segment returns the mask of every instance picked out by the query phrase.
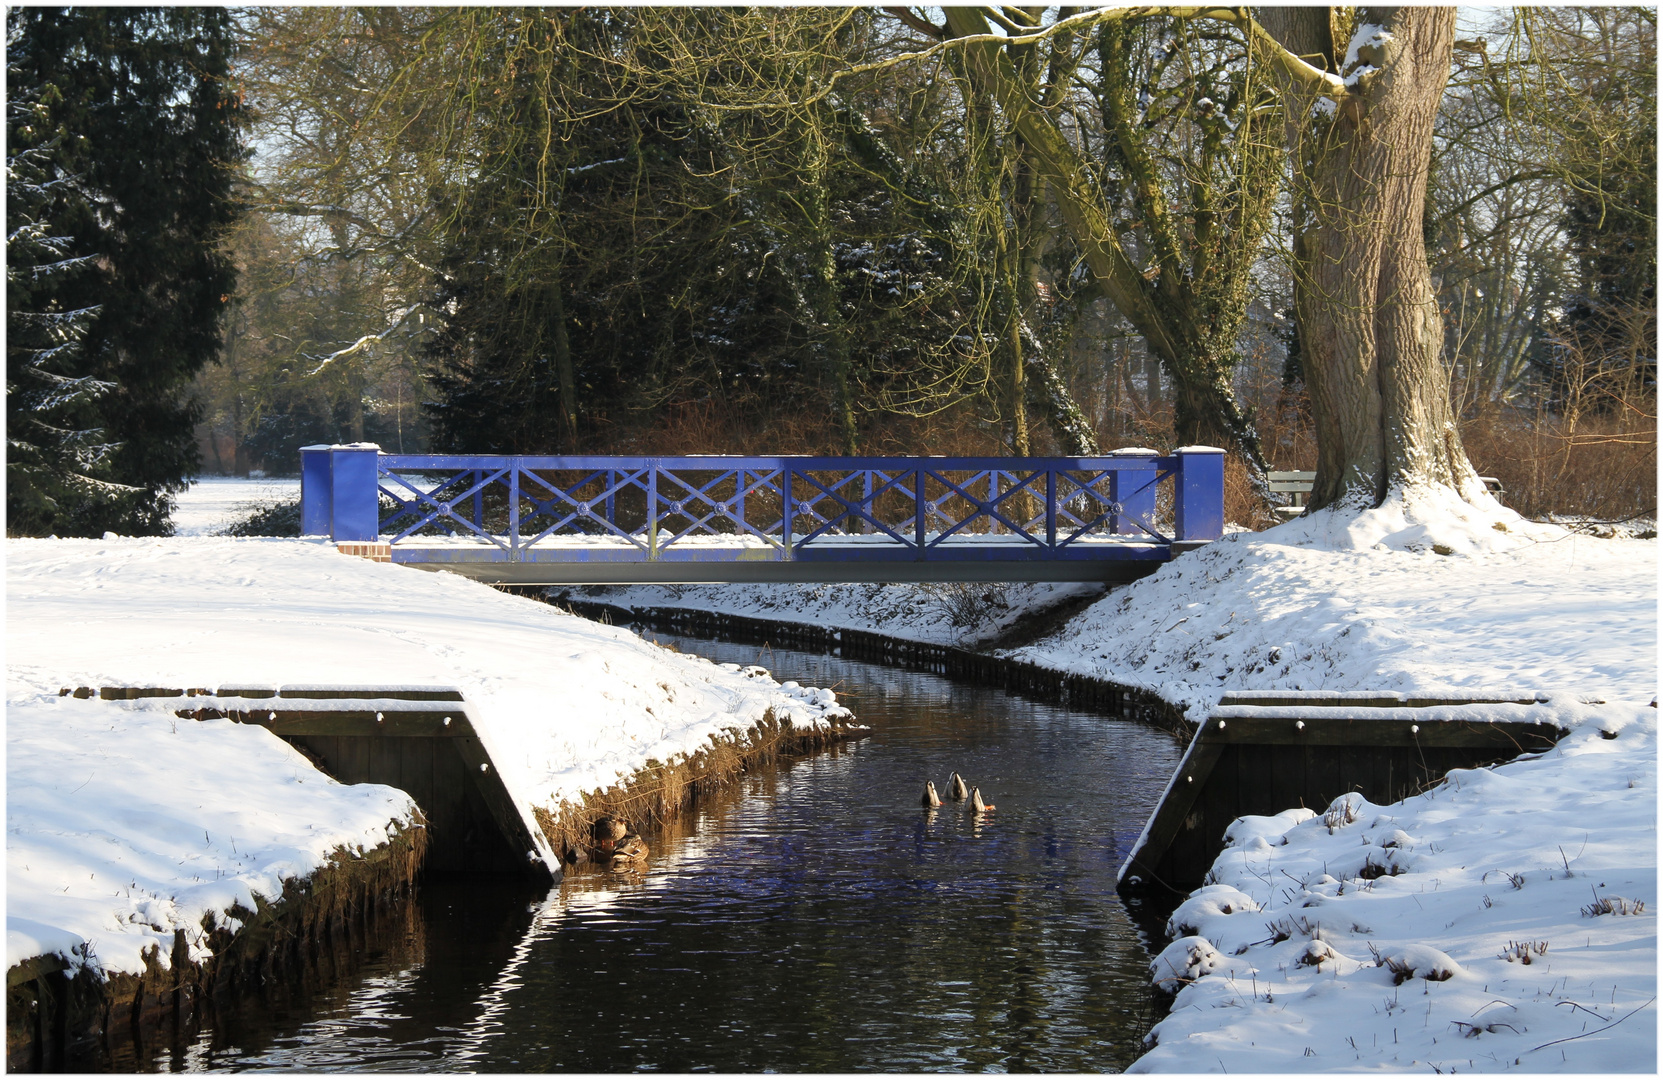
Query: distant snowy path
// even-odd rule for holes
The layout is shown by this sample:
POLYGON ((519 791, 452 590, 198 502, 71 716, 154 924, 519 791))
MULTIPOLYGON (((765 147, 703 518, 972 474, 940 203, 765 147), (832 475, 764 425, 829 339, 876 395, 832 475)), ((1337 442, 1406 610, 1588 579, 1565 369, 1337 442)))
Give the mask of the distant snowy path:
POLYGON ((298 478, 252 478, 205 476, 193 482, 190 488, 176 496, 176 505, 172 518, 177 536, 207 536, 217 534, 256 509, 299 498, 300 482, 298 478))

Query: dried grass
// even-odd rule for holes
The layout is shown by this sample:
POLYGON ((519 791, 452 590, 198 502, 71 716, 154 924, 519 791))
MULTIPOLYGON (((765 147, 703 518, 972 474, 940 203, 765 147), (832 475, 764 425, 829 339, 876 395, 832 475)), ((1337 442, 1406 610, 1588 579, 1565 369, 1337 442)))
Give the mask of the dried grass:
POLYGON ((1358 877, 1364 880, 1372 881, 1389 876, 1394 877, 1405 873, 1405 867, 1398 863, 1392 858, 1388 857, 1382 861, 1376 862, 1372 856, 1365 859, 1365 863, 1358 873, 1358 877))
MULTIPOLYGON (((1494 403, 1483 405, 1460 421, 1467 454, 1480 474, 1500 478, 1506 491, 1503 502, 1527 517, 1565 516, 1615 521, 1656 514, 1656 400, 1646 396, 1568 418, 1547 411, 1529 412, 1494 403)), ((759 454, 837 455, 844 449, 830 409, 767 409, 705 400, 666 407, 646 426, 613 429, 594 452, 672 455, 729 454, 740 448, 759 454)), ((1005 455, 1000 429, 965 403, 925 418, 874 412, 861 416, 860 453, 871 455, 1005 455)), ((1308 401, 1301 387, 1284 387, 1274 370, 1243 371, 1256 384, 1237 387, 1252 413, 1267 461, 1277 470, 1313 470, 1317 444, 1308 401)), ((1171 451, 1171 403, 1158 400, 1135 412, 1116 412, 1101 418, 1098 435, 1104 449, 1135 444, 1171 451)), ((1226 522, 1261 530, 1280 521, 1240 456, 1232 453, 1226 462, 1226 522)), ((1059 453, 1044 424, 1032 423, 1034 455, 1059 453)))
POLYGON ((1569 422, 1552 414, 1532 415, 1499 406, 1488 407, 1463 425, 1463 437, 1470 459, 1481 474, 1497 476, 1505 488, 1504 502, 1529 519, 1563 516, 1610 522, 1655 515, 1657 498, 1657 455, 1655 405, 1645 409, 1622 409, 1569 422))
POLYGON ((1516 962, 1526 965, 1532 964, 1534 958, 1544 956, 1549 949, 1549 945, 1547 941, 1527 942, 1515 942, 1509 941, 1508 946, 1498 955, 1509 963, 1516 962))
POLYGON ((1354 801, 1349 794, 1334 801, 1323 816, 1324 825, 1328 828, 1330 834, 1359 820, 1361 812, 1361 801, 1354 801))
POLYGON ((566 802, 557 808, 537 807, 533 810, 539 825, 554 849, 567 859, 589 841, 592 823, 604 815, 627 822, 638 831, 656 828, 674 819, 702 796, 711 795, 737 780, 741 775, 781 756, 811 753, 841 741, 862 736, 869 730, 852 724, 815 728, 799 728, 769 712, 747 732, 734 728, 693 755, 666 763, 652 762, 625 781, 604 790, 586 794, 580 803, 566 802))
POLYGON ((1596 894, 1595 901, 1581 909, 1581 914, 1585 917, 1595 917, 1605 915, 1636 915, 1643 914, 1646 906, 1644 901, 1630 899, 1618 896, 1600 897, 1596 894))

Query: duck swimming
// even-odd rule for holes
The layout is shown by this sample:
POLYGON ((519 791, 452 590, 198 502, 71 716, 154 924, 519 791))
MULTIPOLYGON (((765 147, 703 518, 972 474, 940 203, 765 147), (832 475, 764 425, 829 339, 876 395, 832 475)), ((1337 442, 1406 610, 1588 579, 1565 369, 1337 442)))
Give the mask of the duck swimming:
POLYGON ((968 797, 969 791, 965 781, 960 774, 955 771, 951 776, 948 784, 950 797, 955 800, 961 801, 968 797))
POLYGON ((596 819, 591 826, 591 838, 596 848, 603 853, 610 854, 617 842, 624 839, 630 832, 627 823, 607 815, 596 819))
POLYGON ((921 801, 921 805, 926 808, 934 808, 942 806, 942 802, 937 793, 932 781, 926 781, 925 787, 921 801))
POLYGON ((632 833, 619 840, 611 858, 610 869, 619 870, 630 868, 645 861, 649 854, 649 848, 639 836, 632 833))
POLYGON ((640 836, 625 821, 604 815, 591 825, 592 846, 587 853, 588 859, 597 864, 605 865, 614 870, 626 868, 645 860, 650 851, 640 836))
POLYGON ((981 796, 978 788, 972 790, 970 797, 969 812, 977 814, 984 812, 996 810, 994 805, 984 803, 981 796))

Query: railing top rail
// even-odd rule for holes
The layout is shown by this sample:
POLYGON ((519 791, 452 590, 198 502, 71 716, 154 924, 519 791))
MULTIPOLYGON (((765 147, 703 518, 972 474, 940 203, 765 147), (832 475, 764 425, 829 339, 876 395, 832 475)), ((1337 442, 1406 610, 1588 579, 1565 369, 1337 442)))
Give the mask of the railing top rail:
POLYGON ((630 456, 538 455, 381 454, 377 462, 383 470, 462 469, 500 469, 515 466, 525 469, 565 470, 572 469, 640 469, 644 468, 714 470, 789 468, 802 471, 867 470, 993 470, 1026 472, 1035 470, 1108 471, 1126 468, 1171 467, 1177 456, 1152 453, 1092 457, 1011 457, 899 456, 850 457, 829 456, 655 455, 630 456))

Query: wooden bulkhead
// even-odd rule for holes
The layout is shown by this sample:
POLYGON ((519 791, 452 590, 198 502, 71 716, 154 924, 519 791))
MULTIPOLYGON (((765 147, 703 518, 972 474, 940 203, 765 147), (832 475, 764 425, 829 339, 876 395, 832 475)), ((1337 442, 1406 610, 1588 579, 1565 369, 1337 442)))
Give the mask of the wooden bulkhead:
POLYGON ((128 687, 79 688, 63 694, 107 699, 178 698, 175 714, 194 719, 227 718, 264 727, 302 751, 319 769, 343 784, 376 783, 398 788, 411 796, 425 815, 429 836, 423 871, 443 873, 509 873, 550 881, 558 874, 558 863, 542 837, 534 835, 503 783, 471 721, 461 691, 447 687, 287 686, 281 688, 221 687, 218 691, 128 687))
POLYGON ((1197 731, 1164 794, 1119 873, 1121 890, 1182 896, 1200 885, 1223 847, 1223 836, 1233 820, 1246 815, 1270 815, 1301 806, 1320 812, 1341 796, 1355 791, 1374 804, 1390 804, 1437 785, 1451 769, 1483 767, 1551 748, 1564 732, 1539 713, 1537 697, 1421 697, 1390 693, 1321 693, 1269 692, 1227 695, 1197 731))

